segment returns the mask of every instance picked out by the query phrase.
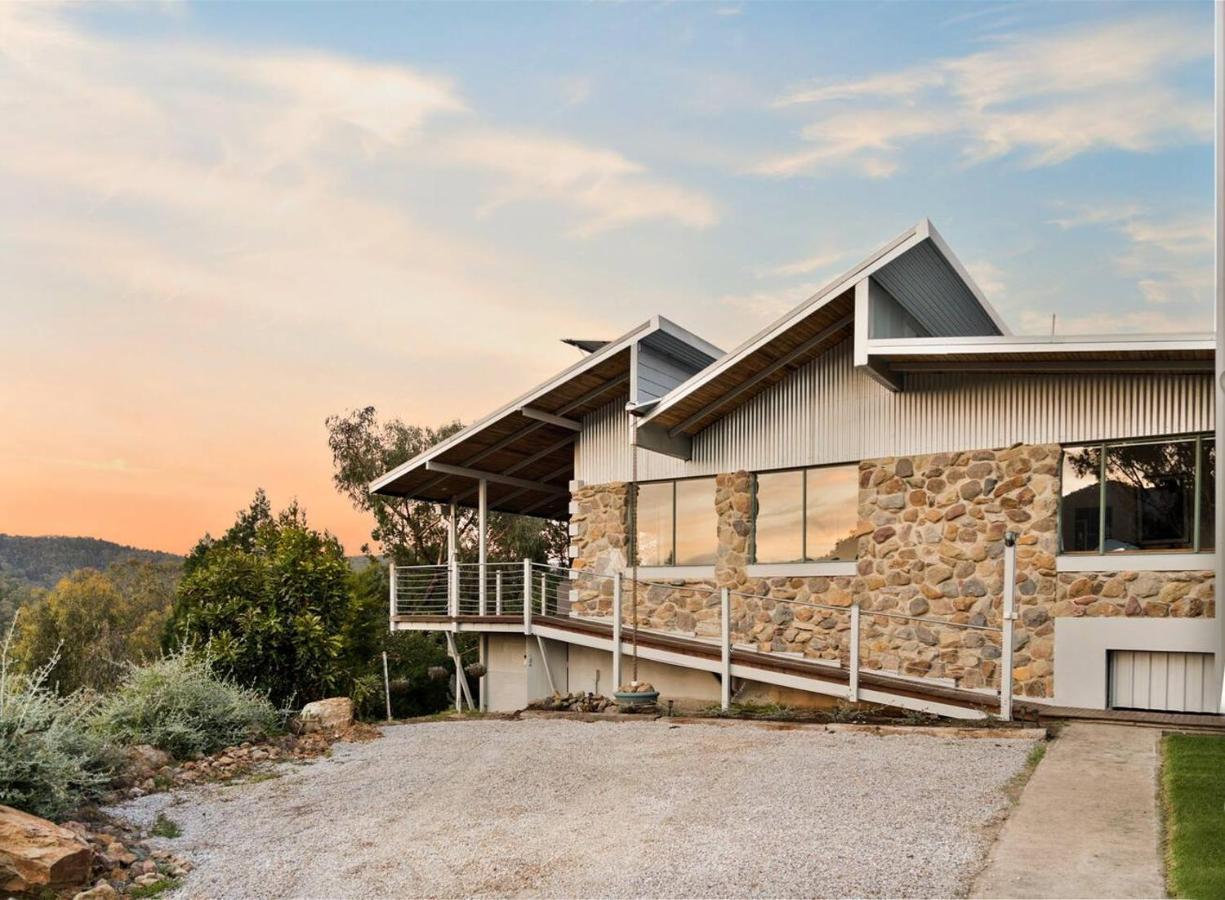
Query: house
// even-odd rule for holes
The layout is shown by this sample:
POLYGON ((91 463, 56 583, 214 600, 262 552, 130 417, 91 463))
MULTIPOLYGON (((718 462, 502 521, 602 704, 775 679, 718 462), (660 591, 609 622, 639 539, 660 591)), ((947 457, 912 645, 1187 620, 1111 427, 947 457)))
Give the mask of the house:
POLYGON ((447 631, 477 633, 486 671, 472 705, 516 709, 554 689, 611 694, 633 665, 667 697, 726 704, 731 697, 846 698, 968 717, 1011 714, 1012 703, 1219 712, 1221 635, 1215 617, 1213 335, 1013 336, 935 228, 923 220, 728 353, 659 316, 606 343, 588 342, 583 360, 371 484, 372 491, 449 505, 479 509, 482 527, 489 509, 568 520, 572 544, 566 565, 486 559, 483 538, 478 561, 394 571, 389 627, 447 631))

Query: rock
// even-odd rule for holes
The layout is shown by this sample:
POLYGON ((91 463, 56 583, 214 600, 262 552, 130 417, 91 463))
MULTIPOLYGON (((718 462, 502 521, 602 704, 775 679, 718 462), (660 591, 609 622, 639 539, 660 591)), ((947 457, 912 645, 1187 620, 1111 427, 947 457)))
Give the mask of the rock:
POLYGON ((40 818, 0 804, 0 890, 16 892, 41 887, 58 888, 84 883, 89 876, 93 859, 93 850, 72 831, 40 818))
POLYGON ((118 891, 106 880, 99 880, 93 888, 78 893, 74 895, 73 900, 106 900, 120 896, 118 891))
POLYGON ((172 760, 169 754, 162 750, 147 744, 131 746, 127 752, 128 759, 136 769, 140 778, 146 777, 166 766, 171 764, 172 760))
POLYGON ((304 731, 333 730, 343 730, 351 726, 354 718, 352 700, 347 697, 336 697, 313 702, 306 705, 301 712, 301 719, 304 731))

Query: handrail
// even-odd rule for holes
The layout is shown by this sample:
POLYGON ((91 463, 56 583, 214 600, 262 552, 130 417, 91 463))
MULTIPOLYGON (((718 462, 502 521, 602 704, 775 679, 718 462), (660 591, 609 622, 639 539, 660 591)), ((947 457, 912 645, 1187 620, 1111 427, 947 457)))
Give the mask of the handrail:
MULTIPOLYGON (((393 568, 392 585, 393 622, 397 605, 445 604, 448 615, 455 619, 487 612, 482 596, 492 596, 490 575, 495 575, 498 613, 522 614, 524 634, 532 634, 535 616, 603 620, 612 612, 614 641, 623 640, 624 598, 636 583, 621 573, 604 574, 557 564, 524 560, 515 562, 458 563, 393 568), (601 609, 593 614, 586 605, 574 610, 574 589, 587 585, 597 590, 601 609), (409 592, 438 588, 438 596, 412 598, 399 595, 400 582, 409 592)), ((731 648, 737 641, 733 628, 732 598, 815 610, 848 619, 846 624, 819 625, 819 621, 789 619, 771 622, 775 628, 807 627, 820 634, 820 658, 838 662, 848 673, 848 700, 858 701, 860 671, 880 671, 878 658, 871 669, 864 666, 859 652, 865 640, 904 643, 914 640, 873 620, 879 618, 927 626, 935 630, 954 629, 999 635, 997 655, 993 657, 981 656, 978 663, 982 668, 970 686, 989 685, 997 674, 1001 719, 1011 718, 1012 646, 1009 613, 1012 592, 1004 590, 1000 625, 974 623, 863 607, 858 603, 836 605, 805 599, 771 597, 768 586, 762 594, 719 587, 702 582, 640 580, 636 584, 646 589, 665 589, 703 595, 702 606, 688 611, 703 613, 697 624, 714 622, 708 610, 717 609, 719 642, 723 646, 724 708, 730 703, 731 648)), ((894 645, 885 652, 899 654, 908 666, 916 661, 931 665, 938 658, 894 645)), ((967 677, 975 666, 942 656, 940 660, 952 678, 967 677)), ((742 617, 737 626, 743 638, 757 633, 760 625, 742 617)), ((982 645, 934 644, 927 637, 924 647, 961 651, 982 645)), ((1005 542, 1005 563, 1014 565, 1015 545, 1005 542)), ((697 632, 708 642, 716 636, 699 628, 697 632)), ((620 654, 615 654, 614 673, 620 673, 620 654)), ((771 640, 777 641, 777 631, 766 631, 771 640)), ((781 652, 763 649, 754 652, 781 652)))

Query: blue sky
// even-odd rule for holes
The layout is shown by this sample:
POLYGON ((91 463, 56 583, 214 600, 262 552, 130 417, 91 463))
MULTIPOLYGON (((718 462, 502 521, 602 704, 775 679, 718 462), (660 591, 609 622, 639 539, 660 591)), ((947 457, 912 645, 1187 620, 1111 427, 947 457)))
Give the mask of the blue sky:
POLYGON ((0 530, 50 529, 60 521, 36 517, 53 485, 97 485, 93 511, 56 529, 139 536, 107 504, 120 497, 133 522, 188 516, 182 535, 218 527, 257 483, 345 516, 328 488, 322 417, 367 402, 414 421, 470 420, 573 360, 558 336, 611 337, 656 311, 729 348, 922 216, 932 219, 1015 331, 1077 333, 1204 330, 1211 326, 1212 4, 859 3, 307 4, 7 5, 0 9, 0 188, 1 352, 27 388, 5 414, 20 427, 0 437, 0 461, 24 477, 0 511, 0 530))

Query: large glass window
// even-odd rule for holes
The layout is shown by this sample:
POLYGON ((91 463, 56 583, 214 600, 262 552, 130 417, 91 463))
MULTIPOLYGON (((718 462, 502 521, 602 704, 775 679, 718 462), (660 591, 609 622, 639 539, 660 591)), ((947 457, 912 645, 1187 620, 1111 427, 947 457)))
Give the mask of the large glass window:
POLYGON ((760 474, 756 476, 754 512, 754 560, 760 563, 783 563, 804 561, 804 521, 804 472, 800 470, 760 474))
POLYGON ((1214 543, 1213 525, 1214 444, 1211 438, 1202 436, 1178 439, 1107 443, 1064 449, 1062 470, 1061 535, 1064 552, 1190 551, 1211 549, 1214 543))
POLYGON ((639 564, 649 566, 672 566, 674 557, 673 546, 673 482, 639 484, 638 489, 636 511, 637 538, 636 547, 639 564))
POLYGON ((856 527, 858 520, 858 465, 849 465, 758 474, 755 478, 753 528, 754 562, 767 564, 835 560, 855 560, 857 553, 856 527))
POLYGON ((638 486, 636 513, 637 536, 636 543, 639 564, 646 566, 670 566, 713 565, 716 557, 717 539, 717 517, 715 511, 715 478, 700 478, 674 481, 644 483, 638 486))

